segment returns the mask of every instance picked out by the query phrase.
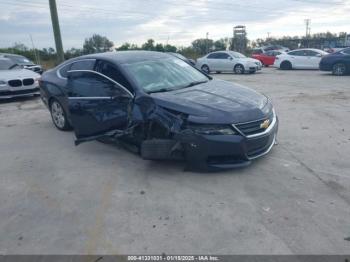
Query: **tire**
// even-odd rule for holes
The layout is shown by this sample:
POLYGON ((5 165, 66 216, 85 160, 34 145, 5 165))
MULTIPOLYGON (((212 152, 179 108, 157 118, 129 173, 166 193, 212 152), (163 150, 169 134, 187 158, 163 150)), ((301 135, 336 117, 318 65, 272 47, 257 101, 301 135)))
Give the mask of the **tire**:
POLYGON ((245 70, 244 66, 240 64, 237 64, 234 68, 234 73, 237 74, 244 74, 245 70))
POLYGON ((151 140, 146 140, 142 142, 141 147, 140 154, 141 152, 141 157, 146 160, 161 160, 172 159, 171 154, 171 152, 173 148, 176 143, 176 141, 168 139, 149 139, 151 140))
POLYGON ((72 130, 72 127, 69 122, 67 118, 67 115, 61 104, 57 101, 59 100, 54 99, 50 104, 50 112, 52 119, 53 122, 57 129, 64 131, 72 130))
POLYGON ((291 62, 287 61, 283 61, 280 65, 280 69, 283 70, 290 70, 292 69, 292 65, 291 62))
POLYGON ((208 65, 203 65, 201 68, 202 71, 207 74, 210 74, 210 69, 208 65))
POLYGON ((347 73, 347 69, 345 64, 343 63, 337 63, 333 65, 332 70, 333 75, 339 76, 343 76, 344 75, 347 73))

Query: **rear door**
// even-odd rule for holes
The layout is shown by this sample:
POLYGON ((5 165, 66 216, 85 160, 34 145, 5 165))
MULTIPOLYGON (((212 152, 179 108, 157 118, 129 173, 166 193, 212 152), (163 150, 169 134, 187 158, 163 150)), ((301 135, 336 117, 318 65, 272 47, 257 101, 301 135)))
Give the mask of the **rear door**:
POLYGON ((311 50, 305 50, 306 55, 307 59, 307 61, 306 63, 307 69, 317 69, 319 68, 319 64, 322 57, 323 56, 319 53, 315 51, 311 50))
POLYGON ((212 53, 208 55, 206 60, 207 60, 208 65, 211 71, 214 71, 219 70, 218 67, 218 53, 212 53))
POLYGON ((119 83, 107 76, 95 71, 89 70, 71 70, 68 74, 67 86, 69 99, 68 100, 71 120, 78 143, 95 139, 106 134, 111 134, 111 131, 118 133, 122 133, 127 127, 130 114, 132 108, 134 95, 129 90, 119 83))
POLYGON ((295 50, 297 51, 292 51, 288 53, 290 61, 292 62, 293 68, 299 69, 303 69, 307 68, 307 58, 304 50, 295 50))
POLYGON ((233 65, 234 65, 232 57, 229 54, 222 52, 220 53, 218 53, 218 60, 217 58, 218 64, 218 71, 228 71, 232 72, 234 67, 233 65))

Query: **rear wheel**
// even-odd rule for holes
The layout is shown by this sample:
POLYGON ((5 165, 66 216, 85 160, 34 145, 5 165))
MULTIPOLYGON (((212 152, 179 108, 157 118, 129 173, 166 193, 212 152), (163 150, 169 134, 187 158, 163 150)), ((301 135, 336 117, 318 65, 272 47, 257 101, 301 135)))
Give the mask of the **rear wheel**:
POLYGON ((203 65, 201 68, 201 69, 204 73, 209 74, 210 72, 210 70, 208 66, 207 65, 203 65))
POLYGON ((243 65, 239 64, 235 66, 234 69, 234 73, 239 74, 243 74, 245 70, 243 65))
POLYGON ((291 70, 292 68, 292 64, 288 61, 283 61, 280 65, 280 69, 285 70, 291 70))
POLYGON ((51 103, 50 108, 51 117, 54 124, 59 130, 64 131, 71 130, 72 128, 68 121, 66 112, 64 110, 62 106, 57 100, 53 100, 51 103))
POLYGON ((345 75, 347 71, 346 66, 344 63, 337 63, 333 65, 332 71, 333 75, 341 76, 345 75))

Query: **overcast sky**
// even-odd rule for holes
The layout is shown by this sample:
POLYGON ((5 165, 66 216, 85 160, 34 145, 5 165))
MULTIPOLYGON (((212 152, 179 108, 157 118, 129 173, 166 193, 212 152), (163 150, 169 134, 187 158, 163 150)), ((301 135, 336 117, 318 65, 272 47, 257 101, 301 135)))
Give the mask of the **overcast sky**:
MULTIPOLYGON (((205 38, 206 32, 210 33, 209 38, 216 39, 232 36, 232 28, 236 25, 246 25, 249 39, 265 38, 269 31, 271 36, 293 35, 305 35, 304 19, 311 18, 311 33, 330 31, 335 33, 342 32, 350 32, 350 0, 252 0, 248 1, 224 0, 92 0, 57 0, 64 50, 73 47, 81 48, 85 38, 95 33, 106 36, 118 46, 125 42, 140 44, 151 37, 157 42, 172 44, 178 46, 188 46, 195 38, 205 38)), ((54 43, 48 4, 48 0, 0 0, 0 47, 7 47, 16 42, 20 42, 30 46, 30 33, 37 47, 54 47, 54 43)))

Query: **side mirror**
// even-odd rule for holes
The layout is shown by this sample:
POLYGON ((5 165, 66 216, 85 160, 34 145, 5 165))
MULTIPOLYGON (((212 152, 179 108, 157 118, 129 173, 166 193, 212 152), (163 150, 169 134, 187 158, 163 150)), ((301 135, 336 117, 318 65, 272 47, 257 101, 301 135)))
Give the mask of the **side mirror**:
POLYGON ((233 59, 232 57, 228 57, 228 58, 231 62, 233 59))

